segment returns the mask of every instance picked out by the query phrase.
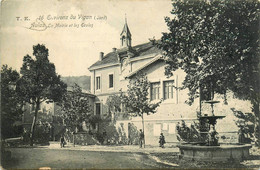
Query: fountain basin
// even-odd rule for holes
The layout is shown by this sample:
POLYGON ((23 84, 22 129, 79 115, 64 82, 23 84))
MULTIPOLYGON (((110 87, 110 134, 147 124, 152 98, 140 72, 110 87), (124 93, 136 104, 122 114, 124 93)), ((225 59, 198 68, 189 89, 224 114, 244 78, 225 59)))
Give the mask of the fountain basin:
POLYGON ((249 156, 249 150, 252 146, 249 144, 223 144, 219 146, 204 146, 188 144, 181 144, 176 146, 180 149, 180 156, 182 159, 191 160, 201 161, 210 162, 220 162, 237 161, 241 161, 247 159, 249 156))

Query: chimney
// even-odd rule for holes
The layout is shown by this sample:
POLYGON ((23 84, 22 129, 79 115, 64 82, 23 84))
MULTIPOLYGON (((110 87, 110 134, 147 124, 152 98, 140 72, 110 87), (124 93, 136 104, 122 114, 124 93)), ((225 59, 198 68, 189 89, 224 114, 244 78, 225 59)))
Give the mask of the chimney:
POLYGON ((117 49, 116 48, 112 48, 113 52, 116 52, 117 49))
POLYGON ((99 60, 102 61, 103 59, 104 53, 102 52, 100 52, 100 55, 99 60))

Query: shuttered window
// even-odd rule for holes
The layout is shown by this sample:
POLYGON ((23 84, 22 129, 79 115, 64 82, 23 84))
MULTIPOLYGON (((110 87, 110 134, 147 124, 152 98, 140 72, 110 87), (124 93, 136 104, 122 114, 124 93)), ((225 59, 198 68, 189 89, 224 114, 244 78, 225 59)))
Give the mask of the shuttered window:
POLYGON ((151 94, 150 92, 151 96, 151 100, 159 100, 160 98, 160 82, 155 82, 157 83, 151 83, 151 94))
POLYGON ((174 93, 174 81, 172 80, 170 81, 166 81, 162 84, 164 84, 164 99, 173 99, 174 93))

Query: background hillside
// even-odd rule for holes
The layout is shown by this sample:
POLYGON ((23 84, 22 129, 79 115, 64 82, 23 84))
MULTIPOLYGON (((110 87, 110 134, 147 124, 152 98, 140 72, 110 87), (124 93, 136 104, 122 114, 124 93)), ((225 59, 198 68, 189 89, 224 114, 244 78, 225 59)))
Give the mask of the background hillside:
POLYGON ((61 77, 62 81, 66 83, 69 86, 67 87, 72 86, 74 85, 74 83, 78 84, 81 88, 87 91, 90 91, 91 85, 90 86, 91 77, 89 76, 70 76, 66 77, 61 77))

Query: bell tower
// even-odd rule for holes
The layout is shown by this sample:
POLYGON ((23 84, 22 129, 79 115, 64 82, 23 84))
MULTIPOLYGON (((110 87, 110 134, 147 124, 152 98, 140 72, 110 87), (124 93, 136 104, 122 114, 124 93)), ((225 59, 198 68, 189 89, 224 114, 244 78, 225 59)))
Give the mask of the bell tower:
POLYGON ((127 47, 131 47, 131 34, 127 24, 127 20, 125 16, 125 24, 122 31, 120 35, 120 44, 121 48, 127 47))

